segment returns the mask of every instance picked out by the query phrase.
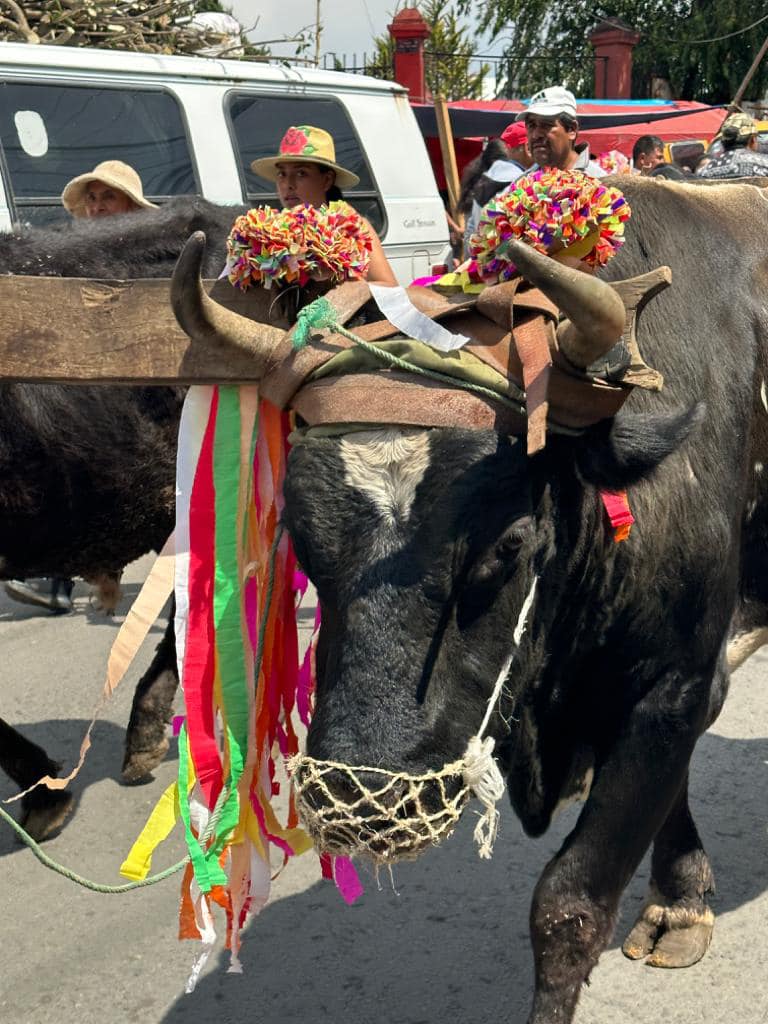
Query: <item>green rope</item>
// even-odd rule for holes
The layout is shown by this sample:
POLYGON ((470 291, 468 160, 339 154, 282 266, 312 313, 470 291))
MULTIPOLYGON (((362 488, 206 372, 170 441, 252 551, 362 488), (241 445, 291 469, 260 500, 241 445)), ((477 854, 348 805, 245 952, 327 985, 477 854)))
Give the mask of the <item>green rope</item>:
POLYGON ((519 414, 526 415, 525 406, 518 401, 482 385, 462 380, 445 373, 426 369, 366 341, 345 328, 337 321, 338 314, 325 297, 320 297, 301 310, 298 315, 292 338, 293 348, 298 350, 306 346, 311 331, 329 328, 351 341, 373 356, 401 370, 445 383, 454 388, 456 387, 482 395, 513 409, 519 414))
POLYGON ((178 872, 184 868, 189 860, 188 856, 176 864, 160 872, 145 879, 131 882, 120 885, 107 885, 94 882, 59 864, 47 855, 40 846, 4 808, 0 807, 0 818, 6 821, 17 834, 24 844, 29 847, 36 858, 45 866, 68 879, 92 891, 108 894, 124 893, 142 887, 152 885, 178 872))
MULTIPOLYGON (((184 859, 156 874, 143 879, 117 885, 110 885, 94 882, 63 866, 47 855, 40 846, 4 808, 0 805, 0 818, 6 821, 17 834, 24 844, 28 846, 37 859, 45 866, 87 889, 104 894, 119 894, 155 884, 177 873, 185 867, 191 858, 187 855, 184 859)), ((201 840, 203 843, 212 834, 216 826, 226 792, 222 791, 201 840)))
MULTIPOLYGON (((121 894, 137 889, 153 885, 183 870, 190 861, 189 854, 174 865, 146 878, 118 885, 108 885, 92 881, 58 863, 46 854, 39 845, 9 813, 0 804, 0 818, 6 822, 43 865, 73 882, 89 890, 104 894, 121 894)), ((274 590, 274 571, 278 547, 284 530, 284 524, 279 521, 269 555, 268 581, 263 614, 259 629, 255 663, 255 680, 259 677, 263 656, 265 633, 274 590)), ((223 805, 229 794, 228 788, 224 787, 219 795, 212 814, 200 839, 201 845, 214 833, 223 805)))

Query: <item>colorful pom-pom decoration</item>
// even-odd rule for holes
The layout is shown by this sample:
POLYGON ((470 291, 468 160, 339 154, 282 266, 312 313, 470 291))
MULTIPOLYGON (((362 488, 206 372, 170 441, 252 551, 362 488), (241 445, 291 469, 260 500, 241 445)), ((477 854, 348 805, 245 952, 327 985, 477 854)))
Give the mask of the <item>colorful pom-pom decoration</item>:
POLYGON ((496 196, 485 206, 476 231, 470 239, 471 270, 484 282, 497 282, 513 279, 518 273, 509 253, 509 244, 515 240, 527 242, 540 252, 555 256, 567 251, 592 267, 605 264, 618 250, 623 243, 624 224, 632 212, 622 192, 580 172, 547 168, 519 178, 510 189, 496 196))
POLYGON ((601 168, 608 174, 631 174, 631 167, 629 159, 622 153, 618 150, 614 149, 602 153, 596 157, 596 161, 601 168))
POLYGON ((331 279, 335 284, 345 280, 365 278, 369 267, 372 244, 370 232, 362 217, 345 201, 336 201, 317 208, 306 205, 280 210, 267 206, 257 207, 237 218, 231 230, 227 244, 227 261, 223 275, 235 286, 244 291, 254 283, 269 288, 275 283, 304 285, 311 279, 331 279))

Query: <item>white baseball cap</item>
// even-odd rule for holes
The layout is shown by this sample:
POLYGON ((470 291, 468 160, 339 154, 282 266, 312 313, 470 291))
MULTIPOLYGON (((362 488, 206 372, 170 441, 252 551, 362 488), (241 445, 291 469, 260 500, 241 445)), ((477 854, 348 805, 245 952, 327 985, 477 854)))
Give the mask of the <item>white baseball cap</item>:
POLYGON ((553 86, 544 89, 535 94, 530 100, 526 109, 517 115, 516 120, 523 120, 527 114, 533 114, 545 117, 555 117, 560 114, 566 114, 577 119, 576 101, 572 92, 561 86, 553 86))

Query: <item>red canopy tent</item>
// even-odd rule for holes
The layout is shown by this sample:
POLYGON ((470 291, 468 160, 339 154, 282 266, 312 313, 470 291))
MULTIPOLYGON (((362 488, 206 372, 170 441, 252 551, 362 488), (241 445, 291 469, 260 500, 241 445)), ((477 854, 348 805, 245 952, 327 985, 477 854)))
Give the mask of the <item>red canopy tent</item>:
MULTIPOLYGON (((727 112, 723 107, 714 107, 691 101, 637 101, 579 100, 576 104, 580 125, 579 140, 587 142, 594 156, 615 148, 629 157, 636 139, 645 134, 659 135, 666 143, 694 139, 709 141, 715 136, 727 112)), ((484 139, 499 136, 503 130, 526 105, 520 100, 462 100, 448 103, 452 131, 459 170, 480 151, 484 139)), ((413 108, 425 137, 439 187, 446 187, 434 112, 432 104, 413 104, 413 108)))

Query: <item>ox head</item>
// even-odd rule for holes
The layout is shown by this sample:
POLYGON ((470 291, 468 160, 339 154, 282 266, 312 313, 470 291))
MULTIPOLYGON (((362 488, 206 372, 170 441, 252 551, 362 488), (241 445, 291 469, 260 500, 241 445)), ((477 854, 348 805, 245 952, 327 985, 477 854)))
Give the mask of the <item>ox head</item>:
MULTIPOLYGON (((524 440, 484 430, 383 427, 370 429, 296 433, 285 483, 285 519, 299 560, 316 587, 323 613, 318 647, 316 709, 307 740, 308 754, 319 760, 413 775, 435 771, 463 756, 469 737, 478 730, 500 671, 514 646, 513 632, 535 577, 541 582, 490 730, 504 750, 512 742, 517 708, 530 699, 555 645, 570 645, 587 612, 570 588, 573 578, 583 580, 593 558, 604 559, 611 549, 596 488, 619 490, 651 472, 687 435, 691 417, 640 419, 626 415, 575 438, 552 438, 543 452, 529 459, 524 440)), ((520 246, 519 265, 568 316, 564 333, 571 360, 585 366, 616 343, 626 312, 615 292, 601 281, 563 267, 520 246)), ((291 351, 282 331, 260 327, 210 302, 194 276, 194 251, 179 264, 173 299, 182 325, 192 336, 250 348, 267 374, 291 351)), ((343 801, 346 781, 340 777, 334 793, 343 801)))

